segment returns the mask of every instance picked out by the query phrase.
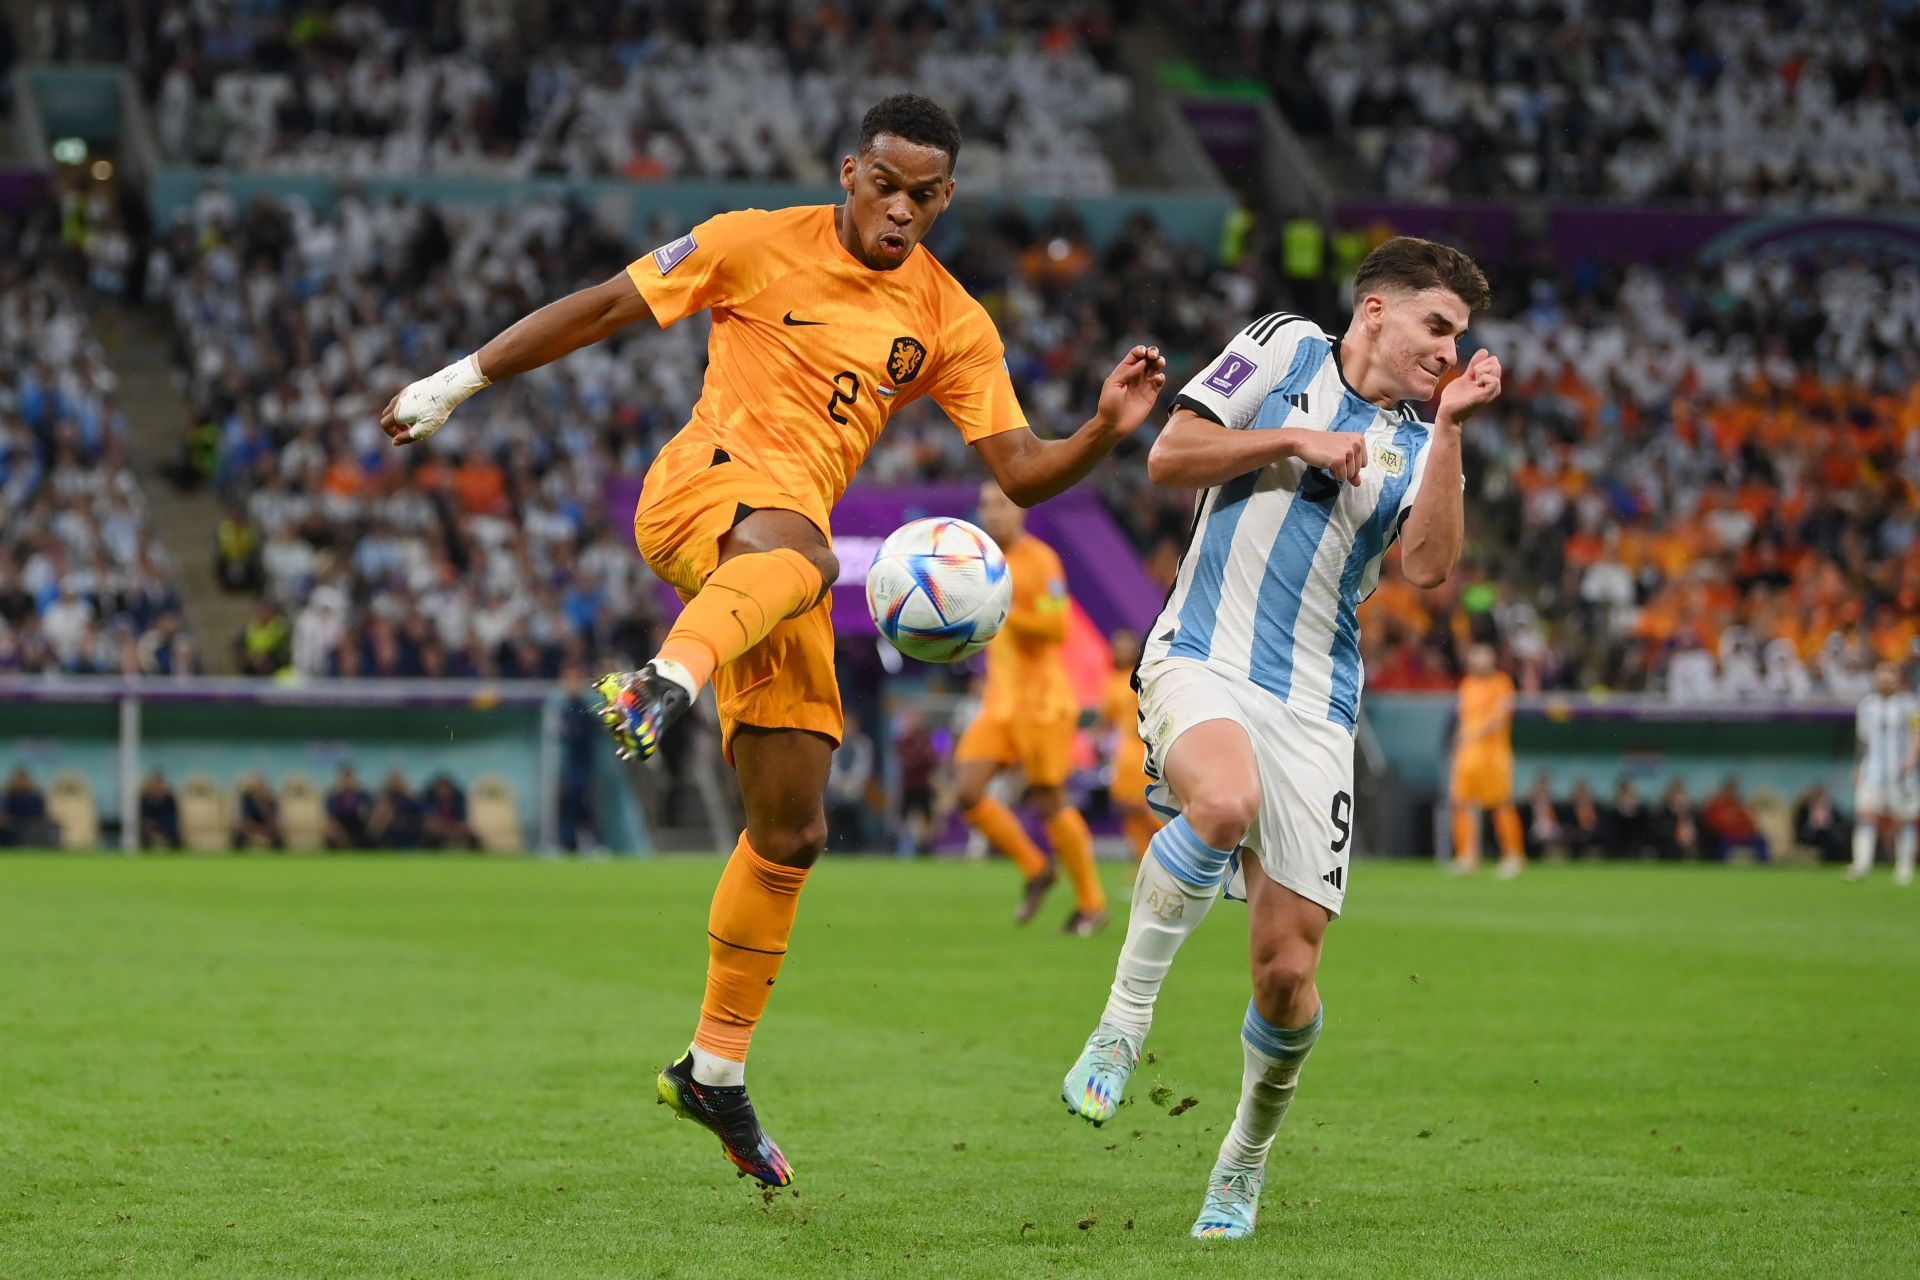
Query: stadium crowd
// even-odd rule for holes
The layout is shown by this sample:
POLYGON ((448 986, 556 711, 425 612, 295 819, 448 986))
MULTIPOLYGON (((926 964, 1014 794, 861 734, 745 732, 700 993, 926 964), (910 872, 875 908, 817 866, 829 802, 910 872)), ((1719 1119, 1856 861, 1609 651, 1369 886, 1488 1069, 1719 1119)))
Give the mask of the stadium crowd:
POLYGON ((1620 4, 1586 0, 1443 0, 1437 3, 1310 4, 1305 0, 1176 0, 1185 26, 1213 73, 1261 79, 1296 129, 1351 157, 1382 190, 1403 197, 1534 195, 1625 200, 1708 200, 1726 207, 1850 209, 1913 204, 1920 191, 1920 10, 1909 4, 1634 0, 1620 4))
MULTIPOLYGON (((1763 256, 1658 273, 1637 263, 1607 276, 1522 275, 1503 283, 1512 305, 1476 325, 1472 337, 1500 352, 1508 371, 1508 395, 1469 429, 1480 560, 1440 594, 1445 631, 1500 639, 1526 688, 1663 689, 1677 701, 1863 695, 1875 659, 1912 663, 1920 633, 1920 393, 1913 382, 1920 349, 1920 272, 1910 263, 1849 257, 1811 262, 1763 256)), ((1437 614, 1396 578, 1371 602, 1374 687, 1418 687, 1448 675, 1428 660, 1437 614)))
MULTIPOLYGON (((1473 424, 1468 443, 1475 557, 1447 587, 1420 593, 1390 572, 1364 613, 1374 688, 1449 688, 1461 641, 1498 638, 1526 688, 1665 689, 1676 697, 1858 695, 1874 656, 1908 660, 1920 630, 1920 545, 1914 520, 1920 409, 1911 369, 1920 344, 1920 273, 1893 260, 1737 258, 1687 271, 1567 271, 1523 252, 1493 266, 1497 304, 1471 335, 1504 355, 1510 394, 1473 424)), ((148 288, 172 307, 217 491, 233 505, 221 539, 227 581, 264 598, 244 661, 255 670, 553 675, 563 658, 639 653, 653 621, 653 582, 599 498, 606 476, 639 473, 685 416, 701 385, 705 322, 622 337, 475 400, 455 433, 426 450, 392 451, 373 420, 390 389, 478 344, 521 313, 629 256, 580 209, 549 201, 488 213, 350 198, 326 218, 295 202, 237 207, 215 188, 154 253, 148 288)), ((1039 222, 1005 211, 956 232, 942 258, 997 317, 1024 407, 1043 433, 1077 426, 1116 347, 1151 338, 1168 351, 1177 386, 1248 317, 1288 303, 1257 237, 1230 261, 1174 242, 1143 216, 1098 249, 1065 211, 1039 222)), ((1146 484, 1140 439, 1099 475, 1108 504, 1161 582, 1171 581, 1190 519, 1191 497, 1146 484)), ((874 484, 977 476, 976 460, 929 402, 899 412, 862 474, 874 484)))
POLYGON ((45 203, 26 213, 0 215, 0 357, 10 373, 0 386, 0 625, 0 672, 92 674, 169 674, 197 670, 199 657, 182 621, 171 562, 149 523, 145 501, 126 454, 127 419, 116 399, 117 380, 90 325, 86 299, 87 261, 63 233, 58 207, 45 203))
POLYGON ((931 93, 953 106, 967 132, 970 185, 1032 193, 1099 192, 1116 185, 1101 134, 1118 130, 1129 106, 1129 83, 1110 69, 1113 13, 1104 3, 928 5, 912 0, 515 6, 504 3, 309 6, 271 0, 240 6, 200 0, 176 5, 76 4, 55 30, 55 47, 68 54, 127 55, 149 89, 161 148, 170 161, 270 172, 363 177, 419 174, 582 178, 819 180, 835 169, 865 104, 900 87, 931 93))

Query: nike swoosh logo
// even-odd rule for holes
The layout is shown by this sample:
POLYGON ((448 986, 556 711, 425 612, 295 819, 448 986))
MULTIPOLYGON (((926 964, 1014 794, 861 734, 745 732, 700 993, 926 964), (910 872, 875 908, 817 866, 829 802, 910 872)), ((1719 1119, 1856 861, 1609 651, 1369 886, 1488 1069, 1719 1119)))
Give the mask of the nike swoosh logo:
POLYGON ((794 327, 824 325, 829 322, 805 320, 797 320, 790 310, 783 318, 783 323, 788 326, 794 327))

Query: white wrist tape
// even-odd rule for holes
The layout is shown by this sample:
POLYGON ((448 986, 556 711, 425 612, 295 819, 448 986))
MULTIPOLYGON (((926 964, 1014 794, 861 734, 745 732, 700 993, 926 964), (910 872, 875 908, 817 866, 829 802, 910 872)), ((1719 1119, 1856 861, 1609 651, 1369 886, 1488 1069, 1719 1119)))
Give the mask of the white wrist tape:
POLYGON ((401 423, 410 425, 410 429, 402 438, 409 443, 425 440, 437 431, 457 407, 476 392, 491 384, 479 371, 476 353, 471 355, 411 384, 400 393, 394 417, 401 423))

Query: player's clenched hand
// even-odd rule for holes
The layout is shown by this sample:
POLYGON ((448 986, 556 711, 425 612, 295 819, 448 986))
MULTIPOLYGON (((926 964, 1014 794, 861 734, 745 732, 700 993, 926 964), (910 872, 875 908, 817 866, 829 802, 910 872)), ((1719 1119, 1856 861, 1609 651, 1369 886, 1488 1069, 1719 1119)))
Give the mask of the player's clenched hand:
POLYGON ((1309 466, 1324 469, 1336 481, 1358 485, 1367 460, 1367 444, 1363 433, 1299 430, 1294 448, 1294 455, 1309 466))
POLYGON ((1165 385, 1165 360, 1157 347, 1134 346, 1115 368, 1103 385, 1095 416, 1103 425, 1120 435, 1129 434, 1141 424, 1154 407, 1165 385))
POLYGON ((396 447, 427 439, 443 425, 454 409, 476 392, 491 384, 479 371, 476 356, 471 355, 430 376, 411 383, 392 399, 381 413, 380 424, 396 447))
POLYGON ((1502 371, 1499 359, 1484 348, 1474 354, 1462 374, 1447 386, 1441 394, 1439 413, 1458 425, 1498 397, 1502 388, 1502 371))

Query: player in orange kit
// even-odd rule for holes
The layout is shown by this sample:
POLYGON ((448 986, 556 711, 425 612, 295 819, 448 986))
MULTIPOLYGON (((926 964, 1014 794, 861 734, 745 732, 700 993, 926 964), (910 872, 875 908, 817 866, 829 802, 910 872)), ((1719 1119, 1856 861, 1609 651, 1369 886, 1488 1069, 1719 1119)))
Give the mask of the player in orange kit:
POLYGON ((1130 631, 1116 631, 1110 640, 1113 668, 1102 697, 1101 728, 1113 738, 1109 799, 1122 818, 1123 828, 1137 862, 1145 854, 1149 842, 1159 826, 1146 801, 1145 746, 1140 734, 1138 696, 1134 686, 1134 671, 1140 655, 1139 638, 1130 631))
POLYGON ((1018 766, 1024 773, 1031 801, 1042 817, 1057 860, 1075 882, 1076 904, 1063 931, 1087 937, 1107 923, 1106 901, 1094 866, 1092 834, 1080 812, 1064 796, 1079 711, 1062 656, 1069 602, 1063 565, 1052 548, 1024 531, 1024 512, 991 483, 980 492, 979 515, 982 527, 1003 549, 1013 583, 1012 607, 1007 621, 989 647, 986 689, 980 714, 971 722, 956 745, 956 804, 968 821, 1020 869, 1027 883, 1014 921, 1023 925, 1032 919, 1057 875, 1010 809, 987 794, 987 786, 1003 767, 1018 766))
POLYGON ((1523 828, 1513 801, 1513 752, 1511 732, 1515 687, 1510 677, 1497 669, 1494 651, 1488 644, 1472 644, 1467 655, 1467 672, 1459 685, 1456 740, 1450 787, 1456 870, 1467 874, 1478 869, 1482 811, 1492 810, 1501 857, 1500 873, 1504 878, 1520 874, 1525 864, 1523 828))
POLYGON ((1043 441, 1028 430, 1006 368, 1003 346, 987 313, 920 244, 952 199, 960 133, 948 113, 929 99, 908 93, 884 99, 864 117, 857 147, 841 164, 842 205, 722 213, 631 264, 623 273, 536 310, 465 359, 406 387, 382 413, 382 425, 397 445, 426 439, 462 401, 493 381, 529 371, 644 320, 667 326, 704 309, 714 317, 705 382, 692 418, 652 463, 635 516, 636 540, 650 567, 688 602, 653 662, 601 680, 607 719, 623 754, 644 757, 709 682, 715 685, 726 752, 741 781, 747 825, 722 874, 709 912, 707 989, 691 1047, 657 1077, 659 1100, 718 1135, 737 1168, 772 1186, 791 1182, 791 1166, 759 1124, 743 1082, 748 1047, 786 953, 800 891, 825 842, 824 788, 842 727, 828 591, 839 574, 827 517, 895 408, 925 396, 938 403, 1015 502, 1037 503, 1074 485, 1147 416, 1165 383, 1157 349, 1133 347, 1103 385, 1095 415, 1067 438, 1043 441))

